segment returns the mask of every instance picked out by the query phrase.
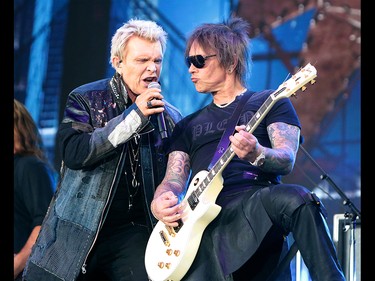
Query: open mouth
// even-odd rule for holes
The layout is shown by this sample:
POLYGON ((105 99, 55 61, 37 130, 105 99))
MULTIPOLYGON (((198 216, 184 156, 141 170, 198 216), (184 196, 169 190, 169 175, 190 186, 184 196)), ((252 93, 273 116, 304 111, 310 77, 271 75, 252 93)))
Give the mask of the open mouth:
POLYGON ((156 82, 157 82, 157 77, 148 77, 143 80, 147 83, 156 82))

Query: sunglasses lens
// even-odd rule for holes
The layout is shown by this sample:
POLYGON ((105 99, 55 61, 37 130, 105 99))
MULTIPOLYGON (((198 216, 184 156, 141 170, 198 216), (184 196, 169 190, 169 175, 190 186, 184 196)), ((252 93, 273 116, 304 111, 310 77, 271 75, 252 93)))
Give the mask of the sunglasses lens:
POLYGON ((196 68, 203 68, 205 64, 205 58, 201 55, 195 55, 197 56, 192 56, 186 57, 186 63, 189 68, 192 63, 196 68))
POLYGON ((199 68, 203 68, 205 64, 205 58, 201 55, 196 55, 194 58, 194 59, 193 63, 195 67, 199 68))

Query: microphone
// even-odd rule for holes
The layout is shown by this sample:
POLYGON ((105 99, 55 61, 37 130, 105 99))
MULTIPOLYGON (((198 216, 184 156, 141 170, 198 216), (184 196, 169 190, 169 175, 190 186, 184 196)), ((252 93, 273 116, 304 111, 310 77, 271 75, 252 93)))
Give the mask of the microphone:
MULTIPOLYGON (((160 134, 162 139, 164 139, 168 137, 166 124, 165 122, 164 113, 162 112, 157 115, 157 119, 159 131, 160 134)), ((161 87, 159 83, 157 82, 151 82, 148 86, 148 88, 156 88, 161 89, 161 87)))

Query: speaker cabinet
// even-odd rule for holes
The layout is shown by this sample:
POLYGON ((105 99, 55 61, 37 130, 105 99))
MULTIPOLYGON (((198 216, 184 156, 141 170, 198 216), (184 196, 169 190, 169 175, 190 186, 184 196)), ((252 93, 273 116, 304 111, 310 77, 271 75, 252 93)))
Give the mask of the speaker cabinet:
POLYGON ((335 244, 337 251, 339 261, 343 269, 345 276, 347 280, 352 280, 361 281, 361 224, 360 219, 353 220, 345 214, 335 214, 333 220, 333 240, 335 244))

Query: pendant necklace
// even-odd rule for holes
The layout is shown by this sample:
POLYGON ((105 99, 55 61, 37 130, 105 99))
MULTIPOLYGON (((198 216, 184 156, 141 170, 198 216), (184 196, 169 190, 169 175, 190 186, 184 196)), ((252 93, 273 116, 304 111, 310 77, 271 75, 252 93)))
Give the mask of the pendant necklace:
POLYGON ((128 151, 130 166, 131 172, 131 184, 127 183, 128 188, 129 200, 129 211, 133 206, 134 197, 137 195, 140 184, 140 183, 137 179, 137 173, 139 165, 139 155, 140 149, 139 136, 136 136, 134 140, 130 140, 129 142, 128 151))

